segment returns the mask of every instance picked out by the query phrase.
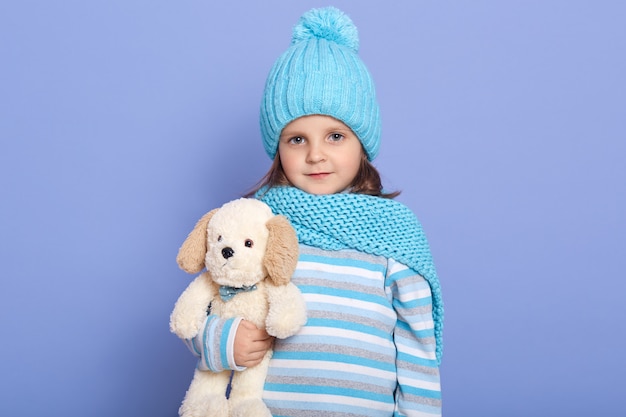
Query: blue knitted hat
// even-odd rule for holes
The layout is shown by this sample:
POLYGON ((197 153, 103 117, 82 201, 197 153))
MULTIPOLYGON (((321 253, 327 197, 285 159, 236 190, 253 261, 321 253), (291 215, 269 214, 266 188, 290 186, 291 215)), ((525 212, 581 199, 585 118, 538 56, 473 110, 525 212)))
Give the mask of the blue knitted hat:
POLYGON ((350 127, 361 142, 370 161, 376 157, 380 144, 381 121, 373 81, 367 69, 357 54, 359 45, 357 29, 349 17, 336 8, 329 8, 313 9, 303 15, 293 30, 291 47, 280 56, 273 66, 267 79, 261 106, 260 122, 264 148, 271 159, 275 157, 281 132, 288 123, 302 116, 318 114, 332 116, 350 127))

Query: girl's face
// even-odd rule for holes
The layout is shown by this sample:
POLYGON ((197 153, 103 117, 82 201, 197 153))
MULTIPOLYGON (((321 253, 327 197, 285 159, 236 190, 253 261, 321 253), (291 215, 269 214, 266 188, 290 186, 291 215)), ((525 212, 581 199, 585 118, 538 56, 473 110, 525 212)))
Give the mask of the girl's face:
POLYGON ((288 180, 296 187, 310 194, 332 194, 340 192, 350 186, 358 173, 363 155, 362 147, 359 140, 349 127, 340 121, 329 116, 317 115, 311 115, 298 118, 287 125, 280 134, 278 150, 283 170, 288 180))

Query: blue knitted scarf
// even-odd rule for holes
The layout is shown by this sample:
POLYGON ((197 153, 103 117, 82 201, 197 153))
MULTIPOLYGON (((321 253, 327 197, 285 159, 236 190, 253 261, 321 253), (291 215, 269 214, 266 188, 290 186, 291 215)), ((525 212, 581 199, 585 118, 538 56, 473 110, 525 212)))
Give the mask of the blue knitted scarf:
POLYGON ((290 220, 297 233, 300 243, 327 250, 352 249, 371 254, 391 258, 408 266, 425 278, 431 286, 437 362, 441 361, 442 352, 443 306, 440 286, 427 240, 419 222, 411 210, 397 201, 368 195, 344 193, 327 195, 312 195, 293 187, 275 187, 258 191, 256 197, 270 206, 275 214, 282 214, 290 220))

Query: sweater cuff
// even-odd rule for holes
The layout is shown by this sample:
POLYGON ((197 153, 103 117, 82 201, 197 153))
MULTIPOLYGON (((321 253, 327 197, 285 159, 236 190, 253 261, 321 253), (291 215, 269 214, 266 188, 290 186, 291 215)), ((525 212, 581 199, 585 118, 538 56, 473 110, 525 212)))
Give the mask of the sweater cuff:
POLYGON ((226 356, 228 364, 228 369, 238 371, 242 371, 246 369, 246 367, 239 366, 235 363, 234 352, 234 343, 237 330, 243 318, 239 317, 230 320, 230 327, 227 333, 226 348, 226 356))
POLYGON ((215 315, 209 315, 201 333, 194 338, 192 345, 194 353, 200 357, 198 364, 198 369, 216 372, 220 372, 226 370, 235 370, 239 371, 247 368, 237 366, 234 359, 234 345, 235 335, 242 318, 237 318, 223 319, 215 315))

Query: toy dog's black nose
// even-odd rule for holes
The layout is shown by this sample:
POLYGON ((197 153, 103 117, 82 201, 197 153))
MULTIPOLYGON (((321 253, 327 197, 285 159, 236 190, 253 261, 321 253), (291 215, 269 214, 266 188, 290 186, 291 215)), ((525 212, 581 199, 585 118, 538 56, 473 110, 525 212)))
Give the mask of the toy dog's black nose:
POLYGON ((222 249, 222 255, 226 260, 234 255, 234 251, 232 248, 228 247, 222 249))

